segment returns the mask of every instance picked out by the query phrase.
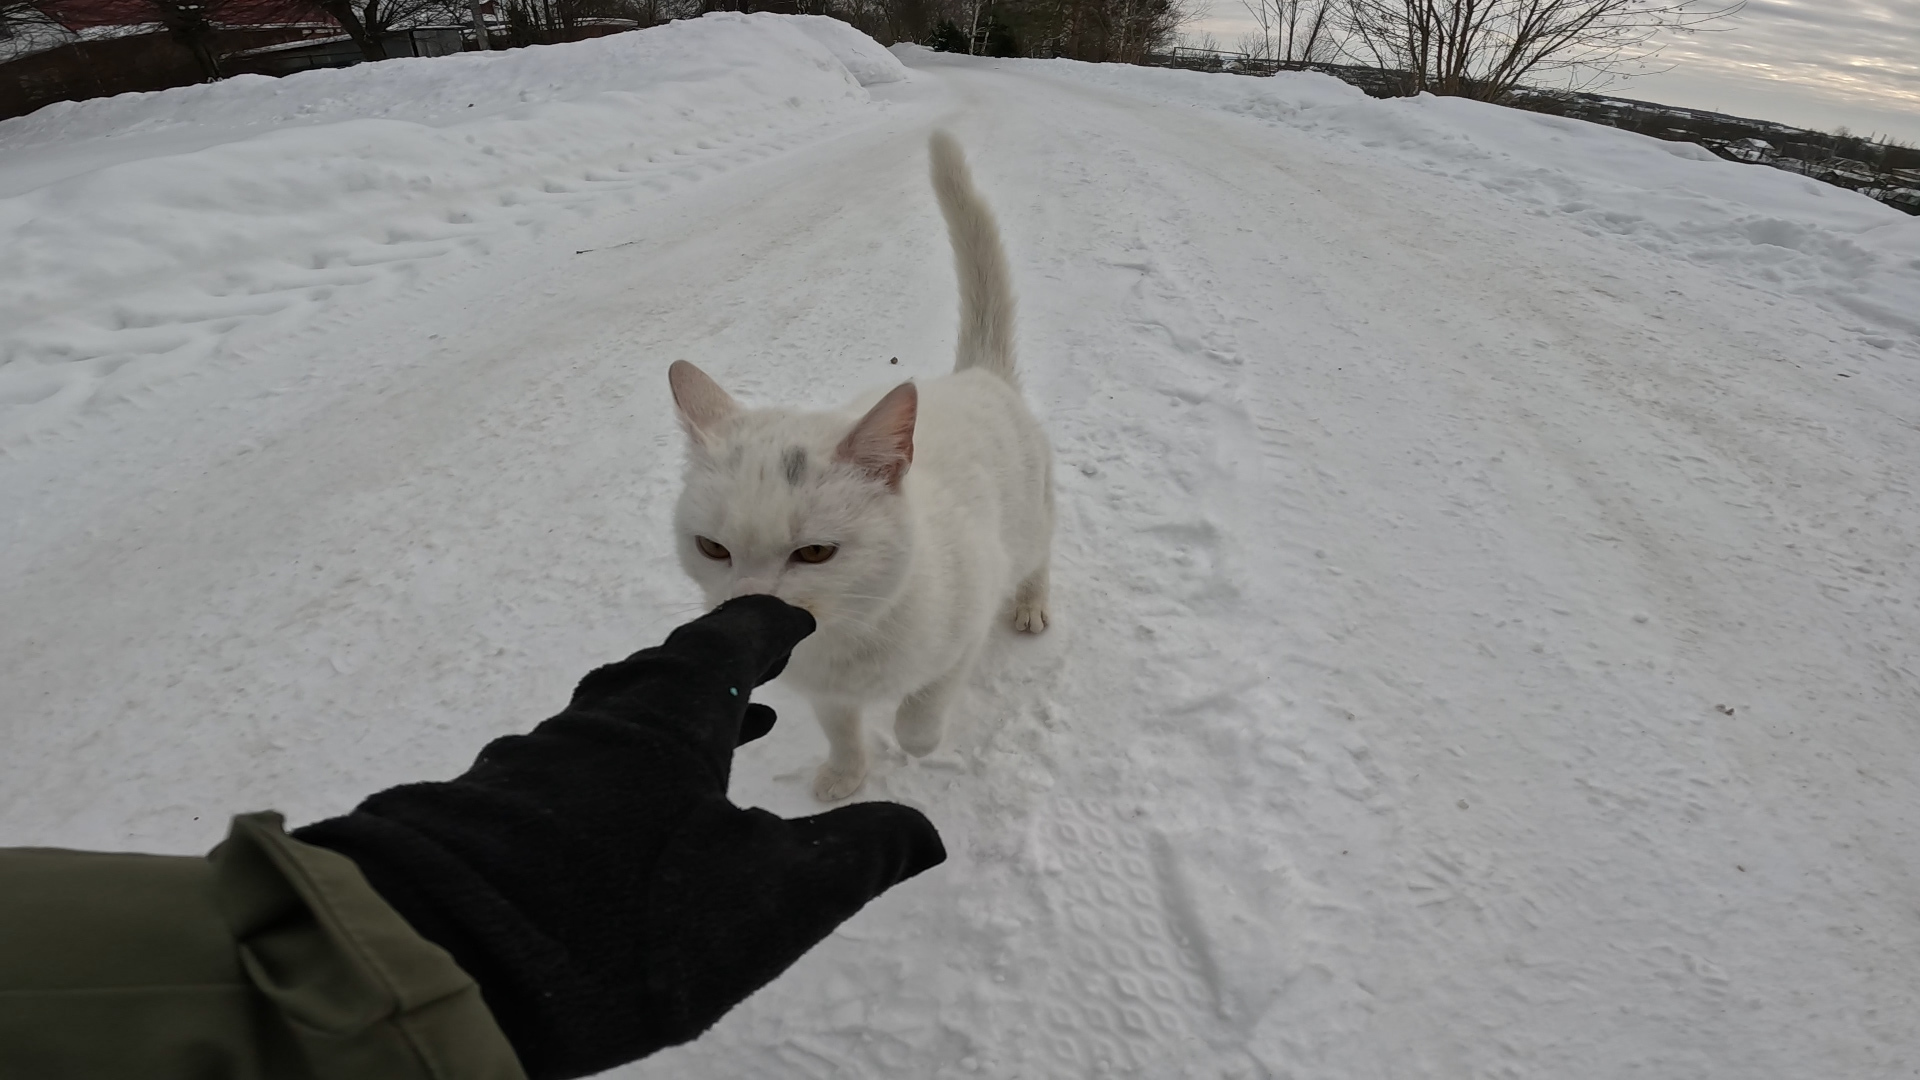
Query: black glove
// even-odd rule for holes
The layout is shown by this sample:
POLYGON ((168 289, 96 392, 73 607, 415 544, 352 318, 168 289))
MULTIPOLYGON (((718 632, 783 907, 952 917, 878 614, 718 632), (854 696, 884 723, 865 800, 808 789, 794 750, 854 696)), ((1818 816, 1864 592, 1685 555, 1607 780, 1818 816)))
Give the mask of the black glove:
POLYGON ((370 797, 351 814, 297 829, 293 836, 354 859, 377 892, 473 977, 532 1080, 554 1080, 598 1072, 696 1037, 881 892, 945 860, 939 836, 923 814, 898 804, 869 802, 794 821, 729 803, 726 792, 734 747, 769 730, 775 713, 747 696, 783 668, 793 646, 814 630, 812 616, 769 596, 736 599, 672 633, 664 644, 593 672, 580 683, 567 710, 525 735, 498 739, 455 781, 404 785, 370 797))

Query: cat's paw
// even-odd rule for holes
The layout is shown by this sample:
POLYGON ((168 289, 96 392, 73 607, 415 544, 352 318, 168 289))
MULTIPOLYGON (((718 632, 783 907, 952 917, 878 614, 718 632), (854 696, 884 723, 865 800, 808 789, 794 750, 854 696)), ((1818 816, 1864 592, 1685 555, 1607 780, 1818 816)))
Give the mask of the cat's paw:
POLYGON ((939 724, 911 723, 896 723, 895 733, 897 742, 902 750, 916 758, 924 757, 938 749, 942 740, 942 731, 939 724))
POLYGON ((1049 626, 1049 613, 1045 604, 1041 603, 1016 604, 1013 616, 1013 627, 1018 632, 1036 634, 1043 632, 1049 626))
POLYGON ((846 798, 859 790, 863 785, 866 773, 864 767, 854 770, 842 770, 829 763, 821 766, 816 775, 813 789, 816 800, 830 802, 846 798))

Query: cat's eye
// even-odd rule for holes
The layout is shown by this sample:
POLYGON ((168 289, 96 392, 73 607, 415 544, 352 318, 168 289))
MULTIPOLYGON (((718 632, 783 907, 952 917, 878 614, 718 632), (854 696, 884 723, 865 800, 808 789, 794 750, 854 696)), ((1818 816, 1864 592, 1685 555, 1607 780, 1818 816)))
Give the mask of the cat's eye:
POLYGON ((837 545, 827 544, 815 544, 801 547, 795 550, 792 554, 793 559, 805 563, 813 564, 824 563, 833 557, 837 551, 837 545))
POLYGON ((710 559, 718 561, 725 561, 730 559, 730 552, 726 547, 712 540, 702 536, 695 536, 696 546, 703 555, 710 559))

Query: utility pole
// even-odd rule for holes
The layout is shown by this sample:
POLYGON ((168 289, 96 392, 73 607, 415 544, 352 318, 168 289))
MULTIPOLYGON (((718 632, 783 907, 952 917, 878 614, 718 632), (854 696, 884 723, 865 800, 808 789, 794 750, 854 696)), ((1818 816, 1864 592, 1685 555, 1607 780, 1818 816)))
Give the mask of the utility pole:
POLYGON ((490 51, 490 40, 488 31, 482 11, 482 0, 469 0, 470 14, 476 38, 476 44, 479 51, 490 51))

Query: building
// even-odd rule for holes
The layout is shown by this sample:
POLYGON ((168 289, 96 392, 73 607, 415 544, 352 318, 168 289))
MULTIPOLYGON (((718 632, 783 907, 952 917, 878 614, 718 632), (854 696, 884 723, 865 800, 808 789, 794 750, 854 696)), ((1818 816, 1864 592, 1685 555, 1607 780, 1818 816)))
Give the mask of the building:
POLYGON ((309 0, 204 0, 191 4, 171 0, 48 0, 38 6, 39 19, 10 25, 11 33, 0 37, 0 118, 24 114, 53 102, 188 85, 225 74, 225 59, 250 50, 340 35, 340 26, 309 0))

